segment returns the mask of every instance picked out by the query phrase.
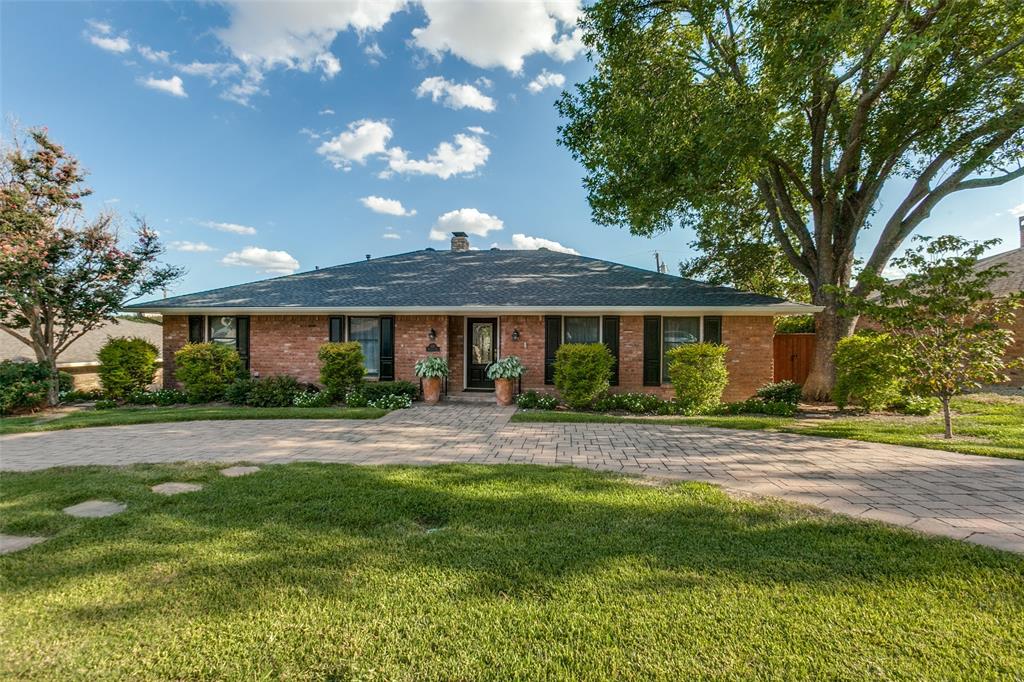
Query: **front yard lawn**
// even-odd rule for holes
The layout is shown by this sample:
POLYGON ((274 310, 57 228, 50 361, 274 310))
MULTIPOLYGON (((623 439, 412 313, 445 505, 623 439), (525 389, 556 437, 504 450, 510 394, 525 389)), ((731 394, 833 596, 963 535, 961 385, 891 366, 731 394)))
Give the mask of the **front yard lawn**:
POLYGON ((313 408, 286 407, 280 408, 266 408, 219 406, 175 406, 171 407, 127 407, 102 410, 86 409, 56 417, 35 415, 0 418, 0 435, 36 431, 49 431, 83 427, 206 420, 251 419, 374 419, 387 414, 386 410, 371 407, 361 408, 343 408, 335 407, 313 408))
POLYGON ((1024 459, 1024 398, 986 394, 959 398, 952 401, 954 440, 948 442, 942 438, 942 416, 918 417, 898 415, 870 415, 817 419, 773 417, 750 415, 648 418, 589 413, 546 411, 519 411, 511 419, 516 422, 644 423, 672 424, 775 431, 913 446, 971 454, 1024 459))
POLYGON ((368 467, 289 463, 230 480, 208 465, 89 467, 5 475, 0 497, 0 527, 4 533, 50 535, 52 540, 0 559, 1 676, 8 679, 592 679, 1015 679, 1024 676, 1024 557, 777 503, 739 501, 706 484, 687 483, 658 487, 584 470, 525 466, 368 467), (91 498, 126 501, 127 512, 100 520, 63 516, 60 508, 91 498), (166 481, 201 482, 205 489, 172 497, 153 495, 148 487, 166 481))

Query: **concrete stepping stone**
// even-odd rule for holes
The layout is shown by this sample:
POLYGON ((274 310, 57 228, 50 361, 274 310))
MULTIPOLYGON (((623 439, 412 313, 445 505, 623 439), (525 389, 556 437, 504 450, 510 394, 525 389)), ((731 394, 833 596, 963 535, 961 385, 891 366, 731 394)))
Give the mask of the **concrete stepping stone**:
POLYGON ((201 490, 203 486, 198 484, 179 482, 167 482, 150 487, 154 493, 168 496, 173 495, 201 490))
POLYGON ((89 500, 63 509, 64 513, 68 514, 75 517, 86 518, 97 518, 111 516, 123 512, 128 506, 119 502, 99 500, 89 500))
POLYGON ((220 470, 221 474, 228 477, 238 477, 253 474, 261 469, 257 466, 235 466, 220 470))
POLYGON ((17 552, 44 541, 48 539, 47 537, 34 536, 15 536, 0 534, 0 555, 17 552))

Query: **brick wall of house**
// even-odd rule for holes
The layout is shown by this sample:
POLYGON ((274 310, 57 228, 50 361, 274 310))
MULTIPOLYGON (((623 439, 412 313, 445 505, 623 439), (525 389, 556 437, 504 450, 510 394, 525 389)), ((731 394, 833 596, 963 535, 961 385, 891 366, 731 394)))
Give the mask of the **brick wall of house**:
POLYGON ((774 372, 773 357, 774 319, 770 316, 722 316, 722 342, 730 348, 726 358, 729 380, 723 399, 727 401, 743 400, 753 396, 757 388, 773 381, 774 372))
POLYGON ((162 317, 163 339, 162 349, 163 357, 163 387, 168 388, 177 388, 178 385, 174 377, 175 366, 174 361, 174 354, 188 342, 188 317, 183 315, 166 315, 162 317))
POLYGON ((544 390, 544 345, 545 341, 544 328, 544 317, 537 315, 524 316, 520 315, 500 316, 499 325, 500 336, 499 340, 500 358, 512 355, 518 356, 527 370, 522 379, 523 390, 544 390), (517 328, 520 334, 519 341, 512 341, 512 334, 517 328))
POLYGON ((465 316, 448 316, 448 360, 450 372, 449 383, 449 391, 461 391, 465 385, 465 316))
POLYGON ((418 360, 431 356, 448 357, 448 318, 443 315, 433 315, 429 316, 395 316, 395 380, 404 380, 416 383, 420 380, 415 375, 414 366, 418 360), (431 342, 428 335, 432 327, 437 335, 434 342, 439 348, 439 352, 429 353, 426 349, 431 342))
POLYGON ((261 315, 250 317, 250 369, 253 374, 262 377, 286 374, 296 377, 300 382, 319 383, 319 369, 318 348, 329 340, 329 316, 313 315, 261 315))

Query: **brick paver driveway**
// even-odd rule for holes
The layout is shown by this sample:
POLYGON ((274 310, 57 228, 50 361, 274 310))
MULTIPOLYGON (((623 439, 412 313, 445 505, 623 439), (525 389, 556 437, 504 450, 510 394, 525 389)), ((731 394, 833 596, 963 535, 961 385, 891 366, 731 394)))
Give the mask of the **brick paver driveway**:
POLYGON ((652 424, 509 424, 512 408, 454 404, 397 411, 377 421, 284 420, 218 421, 94 428, 0 437, 0 469, 27 470, 69 465, 183 461, 278 463, 299 460, 364 464, 500 463, 521 462, 552 465, 567 464, 595 469, 712 482, 734 491, 775 496, 850 515, 904 525, 926 532, 1024 552, 1024 461, 963 455, 922 449, 785 434, 652 424))

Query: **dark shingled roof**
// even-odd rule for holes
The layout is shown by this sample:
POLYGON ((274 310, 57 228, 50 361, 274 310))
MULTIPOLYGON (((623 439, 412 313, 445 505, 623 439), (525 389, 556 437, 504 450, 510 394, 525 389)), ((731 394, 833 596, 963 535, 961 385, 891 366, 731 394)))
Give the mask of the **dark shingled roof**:
POLYGON ((167 309, 172 308, 401 308, 405 307, 448 308, 484 306, 505 307, 557 307, 580 306, 629 307, 707 307, 754 306, 786 303, 782 299, 755 294, 592 258, 544 250, 437 251, 426 249, 276 278, 138 304, 127 308, 167 309))

